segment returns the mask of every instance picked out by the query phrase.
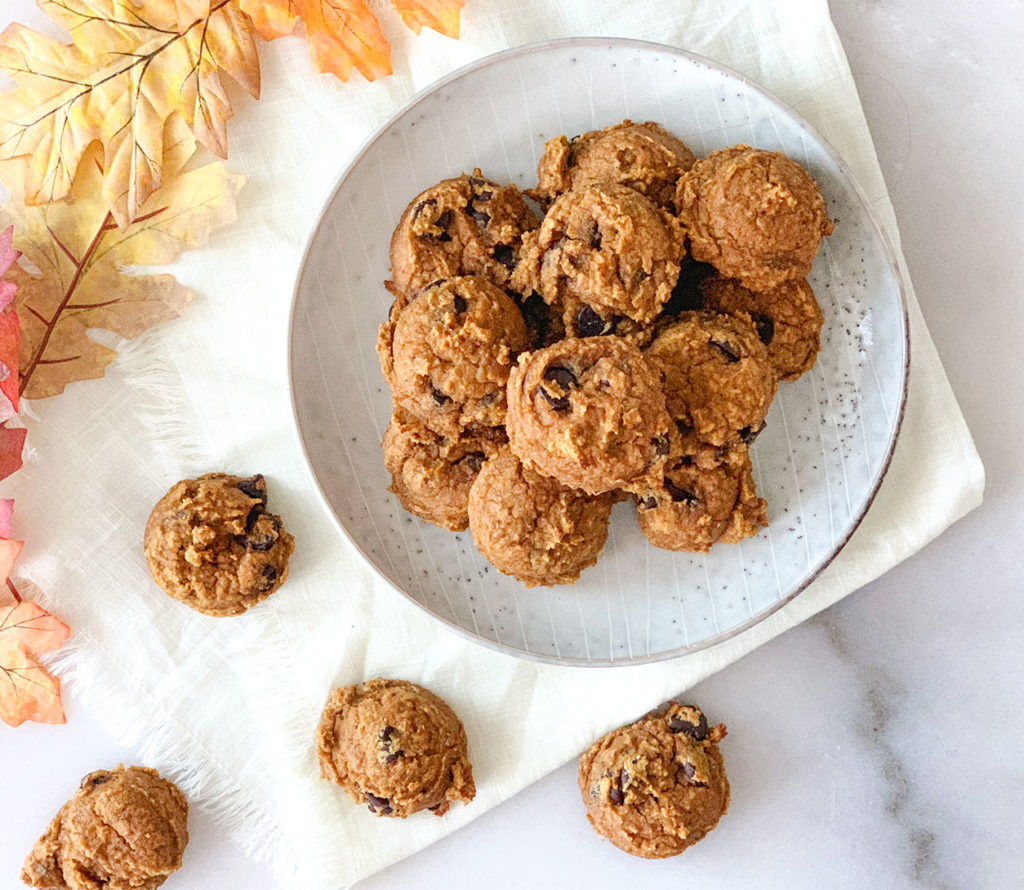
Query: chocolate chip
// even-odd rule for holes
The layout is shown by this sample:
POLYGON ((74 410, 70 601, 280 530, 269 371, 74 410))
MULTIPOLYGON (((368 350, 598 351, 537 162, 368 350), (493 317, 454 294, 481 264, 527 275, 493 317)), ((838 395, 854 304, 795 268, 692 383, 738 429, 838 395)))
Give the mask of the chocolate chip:
POLYGON ((452 213, 451 209, 447 209, 439 215, 435 221, 436 226, 442 229, 446 229, 451 222, 452 217, 452 213))
POLYGON ((243 544, 247 549, 258 552, 265 552, 271 550, 278 539, 280 530, 280 525, 278 521, 264 514, 265 520, 254 524, 243 538, 243 544))
POLYGON ((602 238, 600 230, 596 222, 592 224, 592 230, 589 239, 590 246, 595 250, 600 250, 602 242, 602 238))
POLYGON ((264 505, 267 501, 267 496, 264 476, 260 473, 236 483, 236 488, 241 491, 249 497, 261 501, 264 505))
POLYGON ((683 502, 692 503, 698 500, 697 496, 693 493, 676 485, 670 478, 665 477, 664 482, 664 486, 674 502, 683 502))
POLYGON ((247 514, 245 528, 247 533, 250 532, 255 525, 261 515, 265 512, 263 503, 254 506, 247 514))
POLYGON ((708 724, 706 716, 700 712, 699 722, 696 724, 677 715, 672 715, 669 721, 669 730, 673 733, 683 733, 693 738, 698 741, 702 741, 707 738, 708 732, 708 724))
POLYGON ((474 452, 466 455, 459 460, 460 463, 468 467, 474 473, 478 473, 486 459, 486 455, 481 452, 474 452))
POLYGON ((687 436, 694 432, 694 428, 683 421, 676 421, 676 427, 681 436, 687 436))
POLYGON ((453 299, 453 303, 456 313, 464 313, 468 307, 467 301, 460 295, 456 294, 453 299))
POLYGON ((436 205, 436 199, 431 198, 421 201, 414 207, 413 216, 414 221, 424 209, 428 206, 436 205))
POLYGON ((257 582, 256 589, 256 593, 263 593, 272 589, 278 578, 278 570, 272 565, 268 564, 263 566, 260 577, 257 582))
POLYGON ((403 756, 404 752, 403 750, 399 750, 395 752, 388 754, 385 759, 385 764, 390 765, 394 764, 399 759, 403 756))
POLYGON ((688 779, 693 779, 695 776, 696 770, 694 765, 689 762, 682 762, 681 769, 684 775, 688 779))
POLYGON ((416 292, 413 298, 417 296, 427 290, 437 286, 443 283, 446 279, 441 278, 433 281, 425 285, 416 292))
POLYGON ((646 498, 639 500, 639 506, 644 510, 654 509, 659 505, 655 496, 651 495, 646 498))
POLYGON ((451 401, 450 397, 449 397, 432 385, 430 387, 431 395, 436 405, 441 406, 451 401))
POLYGON ((513 269, 516 263, 514 252, 510 246, 502 244, 497 244, 493 250, 493 258, 509 269, 513 269))
POLYGON ((544 380, 555 384, 561 389, 565 391, 565 395, 554 395, 545 388, 541 388, 539 391, 543 398, 557 411, 567 411, 570 406, 568 391, 578 383, 577 379, 570 369, 560 366, 548 366, 543 375, 544 380))
POLYGON ((693 463, 693 457, 689 455, 685 455, 680 458, 679 464, 682 466, 691 466, 693 463))
POLYGON ((486 226, 491 220, 491 216, 484 211, 478 210, 471 205, 467 207, 467 214, 482 226, 486 226))
POLYGON ((494 185, 485 179, 480 177, 473 176, 469 177, 469 181, 470 185, 477 187, 488 185, 494 185))
POLYGON ((577 336, 582 337, 598 336, 608 333, 612 327, 612 323, 606 321, 593 309, 588 305, 584 304, 578 311, 574 323, 577 336))
POLYGON ((749 426, 742 428, 739 432, 739 436, 742 442, 748 445, 752 443, 765 428, 766 424, 762 423, 757 429, 753 429, 749 426))
POLYGON ((752 313, 751 317, 756 327, 759 338, 763 344, 768 345, 772 342, 774 335, 774 323, 772 318, 764 314, 758 313, 752 313))
POLYGON ((369 792, 364 792, 364 796, 371 812, 376 812, 378 809, 382 815, 390 815, 393 811, 389 800, 385 798, 379 797, 369 792))
POLYGON ((397 731, 395 727, 390 725, 386 725, 380 729, 378 735, 380 740, 385 743, 388 743, 392 737, 397 731))
POLYGON ((669 454, 669 440, 667 436, 663 435, 651 440, 655 448, 656 455, 663 456, 669 454))
POLYGON ((83 788, 89 787, 89 788, 98 786, 105 783, 111 779, 111 774, 108 772, 100 772, 87 778, 82 784, 83 788))
POLYGON ((514 300, 518 301, 525 321, 532 334, 536 345, 542 345, 546 338, 550 323, 550 314, 547 305, 536 291, 525 298, 513 291, 506 290, 506 293, 514 300))
POLYGON ((709 346, 719 350, 727 359, 730 363, 734 363, 740 361, 740 355, 731 344, 722 341, 714 340, 709 340, 709 346))
POLYGON ((619 806, 623 804, 625 799, 625 793, 620 789, 613 785, 609 787, 608 798, 613 805, 619 806))

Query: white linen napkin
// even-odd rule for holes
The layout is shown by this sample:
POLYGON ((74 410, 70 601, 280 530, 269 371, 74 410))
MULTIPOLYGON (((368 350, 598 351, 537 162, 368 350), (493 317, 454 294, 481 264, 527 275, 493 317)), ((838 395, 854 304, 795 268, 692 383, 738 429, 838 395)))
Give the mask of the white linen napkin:
POLYGON ((395 76, 369 85, 311 74, 303 42, 285 39, 262 48, 264 95, 257 105, 236 94, 238 111, 230 126, 230 168, 251 178, 239 197, 239 222, 175 266, 175 275, 203 295, 176 321, 127 346, 104 380, 72 385, 63 396, 29 406, 29 464, 6 485, 18 502, 18 531, 30 543, 18 568, 45 592, 44 602, 74 627, 75 636, 57 661, 57 670, 122 744, 140 747, 143 760, 177 780, 192 801, 213 809, 228 832, 256 855, 272 859, 283 887, 340 888, 421 848, 469 821, 576 754, 602 732, 639 715, 827 606, 911 555, 981 501, 983 470, 908 283, 913 367, 904 425, 888 476, 864 522, 839 557, 808 590, 760 625, 714 648, 663 664, 603 670, 546 666, 495 653, 455 636, 380 581, 330 523, 307 472, 291 422, 285 356, 289 301, 302 247, 337 174, 372 130, 435 78, 490 52, 533 41, 572 35, 627 36, 672 44, 722 61, 772 90, 809 120, 849 163, 899 253, 898 231, 853 82, 824 0, 693 0, 685 4, 608 0, 467 0, 459 43, 427 31, 415 39, 383 4, 377 4, 394 45, 395 76), (476 801, 439 819, 376 820, 319 779, 311 738, 329 687, 379 675, 403 677, 424 684, 447 699, 465 722, 478 790, 476 801), (273 509, 283 515, 298 543, 287 587, 250 613, 234 619, 207 619, 166 598, 149 580, 140 545, 145 518, 156 499, 178 478, 212 470, 268 475, 273 509))

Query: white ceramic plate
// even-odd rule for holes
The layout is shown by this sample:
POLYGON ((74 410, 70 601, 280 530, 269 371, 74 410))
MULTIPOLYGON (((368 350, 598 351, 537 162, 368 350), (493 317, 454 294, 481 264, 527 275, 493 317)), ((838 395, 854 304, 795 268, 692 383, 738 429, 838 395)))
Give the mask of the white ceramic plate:
POLYGON ((864 515, 888 466, 903 412, 909 351, 905 305, 890 247, 841 161, 807 124, 763 89, 706 59, 651 43, 594 38, 552 42, 499 53, 462 69, 423 92, 372 137, 341 176, 311 237, 296 285, 290 332, 290 372, 296 423, 313 473, 338 526, 391 585, 449 626, 478 641, 514 654, 569 664, 624 664, 664 659, 710 645, 758 623, 806 587, 839 551, 864 515), (659 551, 645 543, 628 502, 615 507, 606 552, 575 586, 530 589, 497 572, 478 554, 469 533, 451 534, 408 515, 390 493, 379 444, 392 408, 375 353, 376 326, 385 318, 391 299, 380 283, 387 277, 389 237, 406 203, 426 187, 479 165, 487 177, 530 187, 545 139, 599 128, 626 119, 659 121, 700 155, 740 142, 785 153, 805 166, 819 183, 837 228, 819 252, 810 279, 826 317, 817 365, 796 383, 782 384, 752 453, 757 490, 767 500, 770 527, 738 545, 716 545, 706 556, 659 551))

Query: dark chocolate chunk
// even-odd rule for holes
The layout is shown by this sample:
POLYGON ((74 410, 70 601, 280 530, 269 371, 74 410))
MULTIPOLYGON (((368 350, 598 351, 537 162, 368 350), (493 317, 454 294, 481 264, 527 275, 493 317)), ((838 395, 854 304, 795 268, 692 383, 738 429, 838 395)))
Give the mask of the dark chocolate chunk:
POLYGON ((654 446, 656 455, 663 456, 669 454, 669 440, 667 436, 663 435, 652 439, 652 443, 654 446))
POLYGON ((110 780, 111 776, 109 772, 101 772, 89 777, 82 782, 82 787, 95 787, 105 783, 110 780))
POLYGON ((681 771, 687 779, 693 779, 695 776, 696 770, 694 765, 689 762, 683 762, 681 765, 681 771))
POLYGON ((272 589, 278 578, 278 571, 273 565, 267 564, 263 566, 260 577, 256 580, 255 593, 265 593, 272 589))
POLYGON ((621 788, 616 787, 614 784, 609 787, 608 795, 610 802, 614 805, 619 806, 623 804, 625 799, 625 795, 621 788))
POLYGON ((497 244, 493 250, 493 258, 509 269, 513 269, 516 263, 514 252, 510 246, 503 244, 497 244))
POLYGON ((563 366, 550 366, 544 371, 543 380, 553 382, 563 389, 567 391, 579 384, 574 373, 570 369, 563 366))
POLYGON ((264 476, 260 474, 255 475, 236 483, 236 488, 241 491, 249 497, 261 501, 264 505, 267 501, 267 496, 264 476))
POLYGON ((403 750, 398 750, 398 751, 388 754, 385 759, 385 764, 390 765, 394 764, 399 759, 403 756, 404 752, 403 750))
POLYGON ((432 384, 430 388, 433 401, 439 406, 443 405, 451 401, 450 397, 449 397, 440 391, 435 387, 432 384))
POLYGON ((369 792, 364 792, 364 796, 371 812, 375 812, 379 810, 382 815, 390 815, 393 811, 389 800, 386 798, 379 797, 369 792))
POLYGON ((479 472, 486 459, 486 455, 481 452, 473 452, 466 455, 460 459, 459 463, 466 465, 474 473, 479 472))
POLYGON ((436 205, 436 199, 431 198, 418 202, 414 208, 413 215, 413 221, 417 218, 424 209, 428 206, 436 205))
POLYGON ((600 250, 602 242, 602 238, 600 230, 596 222, 594 221, 589 239, 590 246, 596 250, 600 250))
POLYGON ((673 733, 678 733, 682 732, 698 741, 702 741, 707 738, 708 732, 708 724, 706 716, 700 712, 699 722, 695 724, 691 721, 685 719, 678 715, 672 715, 669 721, 669 730, 673 733))
POLYGON ((582 337, 598 336, 608 333, 612 327, 612 323, 604 320, 594 309, 585 304, 578 311, 574 323, 577 336, 582 337))
POLYGON ((644 510, 654 509, 659 505, 655 496, 651 495, 638 501, 639 506, 644 510))
POLYGON ((456 313, 462 313, 466 311, 468 307, 467 301, 460 295, 456 294, 453 299, 453 303, 456 313))
POLYGON ((731 344, 722 341, 714 340, 709 340, 709 345, 722 353, 731 364, 740 361, 740 355, 731 344))
POLYGON ((439 228, 446 229, 451 222, 452 218, 452 213, 451 209, 445 209, 437 218, 434 224, 439 228))
POLYGON ((746 444, 751 444, 764 429, 767 424, 763 423, 757 429, 753 429, 749 426, 742 428, 739 432, 739 436, 742 442, 746 444))
POLYGON ((699 500, 694 493, 682 488, 674 483, 670 478, 665 477, 664 482, 664 487, 674 502, 682 502, 693 503, 699 500))
POLYGON ((395 727, 390 725, 386 725, 380 729, 378 735, 380 740, 385 743, 388 743, 392 737, 397 731, 395 727))
POLYGON ((265 552, 271 550, 279 537, 280 525, 277 520, 264 514, 266 520, 255 523, 244 537, 243 544, 247 549, 258 552, 265 552))
POLYGON ((768 345, 772 342, 774 335, 774 323, 772 318, 767 315, 759 313, 752 313, 751 317, 756 327, 759 338, 763 344, 768 345))

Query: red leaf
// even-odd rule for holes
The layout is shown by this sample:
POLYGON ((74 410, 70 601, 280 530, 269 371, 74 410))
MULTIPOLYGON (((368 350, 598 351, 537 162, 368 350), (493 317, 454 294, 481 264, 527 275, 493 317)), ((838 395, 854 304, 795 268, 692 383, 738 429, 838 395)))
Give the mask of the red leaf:
POLYGON ((23 464, 22 452, 27 432, 25 428, 10 428, 5 425, 0 425, 0 481, 19 469, 23 464))
POLYGON ((14 282, 2 279, 10 268, 22 254, 13 247, 13 225, 0 234, 0 391, 8 400, 10 407, 0 405, 0 422, 7 420, 17 412, 19 395, 18 378, 18 360, 20 344, 20 325, 17 313, 11 305, 17 288, 14 282))

